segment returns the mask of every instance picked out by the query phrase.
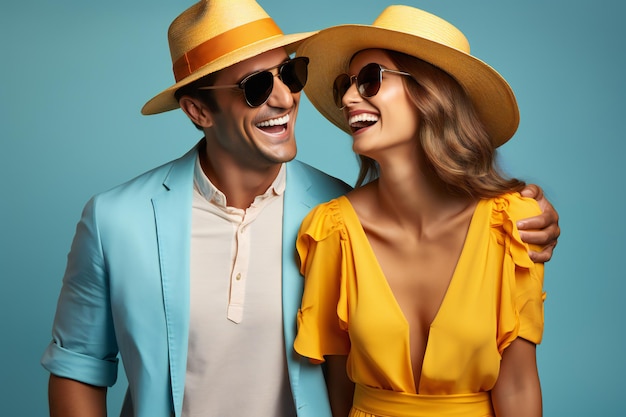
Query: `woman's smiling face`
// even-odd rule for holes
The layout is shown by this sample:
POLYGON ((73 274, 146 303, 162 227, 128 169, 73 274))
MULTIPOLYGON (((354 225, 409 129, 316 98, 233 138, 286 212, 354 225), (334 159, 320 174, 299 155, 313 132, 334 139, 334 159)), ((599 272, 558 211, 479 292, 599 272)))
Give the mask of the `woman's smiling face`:
MULTIPOLYGON (((379 151, 406 144, 415 146, 419 127, 418 113, 406 90, 404 83, 406 76, 388 72, 383 72, 381 85, 379 91, 374 96, 366 98, 362 97, 357 90, 356 84, 351 85, 343 97, 342 101, 344 114, 351 128, 354 142, 353 149, 356 153, 378 160, 379 151)), ((352 76, 358 74, 361 69, 368 64, 373 63, 379 64, 383 68, 397 70, 396 66, 384 50, 371 49, 362 51, 354 55, 349 67, 348 74, 352 76)))

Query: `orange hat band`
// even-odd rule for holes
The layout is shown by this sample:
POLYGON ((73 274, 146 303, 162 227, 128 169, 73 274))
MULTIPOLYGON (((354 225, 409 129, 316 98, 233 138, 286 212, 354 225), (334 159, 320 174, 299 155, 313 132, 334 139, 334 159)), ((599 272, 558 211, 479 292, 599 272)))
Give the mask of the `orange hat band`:
POLYGON ((222 56, 239 48, 250 45, 256 42, 273 36, 282 35, 282 31, 271 18, 268 18, 259 20, 234 28, 204 42, 187 52, 176 61, 173 66, 173 70, 176 82, 178 82, 191 74, 198 69, 210 62, 222 56))

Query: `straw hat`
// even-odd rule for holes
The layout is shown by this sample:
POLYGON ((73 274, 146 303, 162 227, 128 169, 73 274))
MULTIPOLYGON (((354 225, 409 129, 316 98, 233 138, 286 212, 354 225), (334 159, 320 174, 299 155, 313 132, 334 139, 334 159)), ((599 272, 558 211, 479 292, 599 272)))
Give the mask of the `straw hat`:
POLYGON ((302 41, 314 34, 314 32, 285 35, 271 18, 255 0, 202 0, 192 6, 175 19, 169 27, 168 36, 175 80, 175 84, 157 95, 146 103, 141 112, 146 115, 159 113, 179 108, 178 103, 174 96, 174 92, 181 87, 209 74, 271 50, 282 47, 291 55, 302 41))
POLYGON ((342 111, 338 110, 333 100, 332 85, 337 75, 347 72, 350 60, 355 53, 365 49, 378 48, 398 51, 421 59, 432 64, 446 72, 456 79, 469 95, 495 146, 505 143, 515 132, 519 123, 519 112, 514 94, 506 81, 489 65, 470 55, 469 41, 457 28, 439 17, 412 7, 395 5, 385 9, 372 25, 340 25, 323 30, 303 43, 298 49, 297 55, 310 57, 308 81, 304 91, 312 103, 327 119, 346 132, 351 132, 342 111))

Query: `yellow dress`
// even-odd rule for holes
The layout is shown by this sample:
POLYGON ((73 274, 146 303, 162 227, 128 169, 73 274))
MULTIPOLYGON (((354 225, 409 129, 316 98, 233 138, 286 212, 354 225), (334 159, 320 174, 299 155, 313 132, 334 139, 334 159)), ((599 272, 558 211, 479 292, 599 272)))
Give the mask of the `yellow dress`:
POLYGON ((294 346, 296 351, 316 363, 324 362, 324 355, 348 355, 347 374, 356 385, 355 403, 350 416, 492 416, 489 392, 497 381, 502 351, 518 336, 537 344, 541 341, 543 329, 543 265, 533 263, 528 255, 528 246, 521 241, 514 221, 541 213, 536 202, 512 193, 479 201, 472 217, 463 249, 443 301, 431 325, 418 390, 415 385, 411 364, 408 324, 385 278, 354 210, 345 196, 316 207, 304 220, 298 238, 297 247, 301 260, 301 271, 305 276, 305 288, 301 308, 298 314, 298 332, 294 346))

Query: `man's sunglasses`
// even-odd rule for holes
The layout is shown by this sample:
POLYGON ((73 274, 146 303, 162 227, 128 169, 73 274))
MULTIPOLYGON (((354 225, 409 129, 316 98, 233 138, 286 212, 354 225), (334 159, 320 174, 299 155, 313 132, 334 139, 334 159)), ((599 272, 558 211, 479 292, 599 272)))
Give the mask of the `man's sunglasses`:
POLYGON ((271 71, 275 67, 278 71, 278 76, 283 83, 287 86, 292 93, 300 92, 304 87, 307 81, 309 57, 296 57, 280 64, 262 71, 255 72, 246 76, 237 84, 209 86, 198 87, 201 90, 207 90, 227 88, 238 88, 243 90, 246 103, 252 108, 261 106, 268 100, 272 92, 274 84, 274 76, 271 71))
POLYGON ((357 90, 362 98, 369 98, 374 96, 379 92, 381 85, 383 72, 412 77, 412 75, 408 73, 396 70, 387 69, 376 63, 369 63, 362 68, 356 76, 351 76, 345 73, 337 76, 333 84, 333 97, 336 105, 340 110, 344 107, 342 103, 343 97, 356 80, 357 90))

